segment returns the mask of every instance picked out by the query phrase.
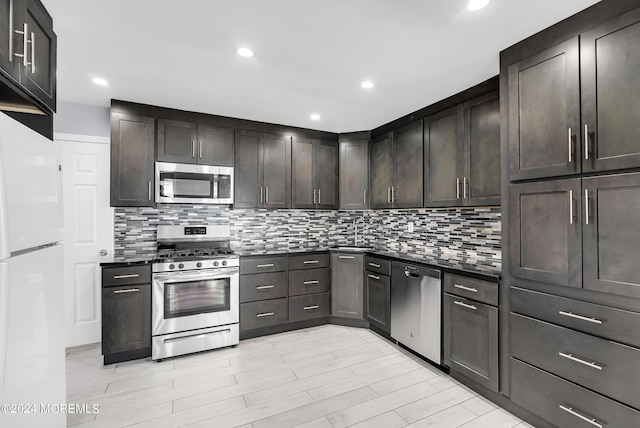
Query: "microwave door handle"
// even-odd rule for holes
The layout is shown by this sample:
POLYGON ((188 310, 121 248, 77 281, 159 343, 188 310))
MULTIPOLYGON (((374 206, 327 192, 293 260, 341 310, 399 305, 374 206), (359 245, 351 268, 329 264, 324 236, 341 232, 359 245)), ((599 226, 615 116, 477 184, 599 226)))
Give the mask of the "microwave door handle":
POLYGON ((213 178, 213 197, 214 199, 218 199, 219 197, 219 176, 217 173, 213 178))

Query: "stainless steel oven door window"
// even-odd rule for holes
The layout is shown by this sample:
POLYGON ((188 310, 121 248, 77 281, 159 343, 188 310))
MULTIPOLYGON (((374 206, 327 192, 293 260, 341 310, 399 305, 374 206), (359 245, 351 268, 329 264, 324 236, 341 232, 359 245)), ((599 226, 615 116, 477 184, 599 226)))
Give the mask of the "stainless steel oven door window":
POLYGON ((197 165, 156 162, 156 203, 193 203, 216 204, 233 204, 233 167, 224 167, 204 165, 197 165))
POLYGON ((239 271, 236 267, 218 269, 183 272, 158 273, 153 276, 152 310, 153 328, 153 335, 165 334, 239 322, 239 271))

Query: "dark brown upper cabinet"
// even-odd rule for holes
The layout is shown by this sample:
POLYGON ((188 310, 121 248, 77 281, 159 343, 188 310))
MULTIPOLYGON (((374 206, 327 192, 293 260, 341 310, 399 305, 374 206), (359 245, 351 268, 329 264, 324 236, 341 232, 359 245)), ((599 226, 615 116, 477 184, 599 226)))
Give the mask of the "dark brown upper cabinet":
POLYGON ((292 144, 292 207, 306 209, 338 209, 338 169, 339 165, 338 146, 337 142, 298 137, 294 137, 292 144))
POLYGON ((281 136, 258 132, 242 130, 236 130, 235 145, 235 166, 234 207, 239 208, 291 208, 291 138, 287 136, 281 136))
POLYGON ((183 121, 163 119, 158 119, 157 161, 166 162, 201 164, 219 166, 234 166, 233 145, 233 133, 231 128, 213 126, 183 121))
POLYGON ((638 100, 640 99, 640 80, 638 76, 640 66, 640 8, 610 21, 580 36, 581 95, 582 99, 583 133, 581 146, 583 146, 582 167, 583 172, 613 170, 640 167, 640 136, 638 100))
POLYGON ((473 206, 479 206, 500 205, 501 201, 500 127, 500 105, 498 93, 491 93, 470 101, 464 104, 464 158, 463 191, 464 205, 473 206))
POLYGON ((580 172, 580 162, 581 152, 579 142, 581 134, 580 125, 580 90, 579 51, 578 36, 565 42, 511 65, 508 70, 509 134, 509 179, 514 180, 568 175, 580 172))
POLYGON ((371 157, 370 161, 371 169, 371 208, 377 209, 392 208, 414 208, 423 206, 423 184, 422 180, 423 170, 423 153, 422 120, 420 120, 373 140, 371 146, 371 157))
POLYGON ((154 178, 155 124, 155 118, 127 114, 111 111, 111 182, 110 186, 111 198, 111 206, 117 207, 138 206, 155 206, 154 190, 154 178))
POLYGON ((424 178, 424 190, 425 206, 430 207, 440 207, 459 206, 463 204, 463 186, 467 186, 463 176, 463 168, 464 138, 463 105, 461 104, 425 119, 424 136, 425 145, 424 156, 425 173, 424 178))
POLYGON ((56 108, 56 74, 57 38, 53 30, 53 20, 39 0, 0 0, 0 68, 6 77, 16 84, 18 88, 35 101, 36 108, 19 105, 4 105, 8 110, 37 111, 53 112, 56 108))
POLYGON ((368 208, 369 160, 369 143, 367 139, 355 141, 343 141, 339 143, 340 178, 339 207, 342 210, 362 210, 368 208))

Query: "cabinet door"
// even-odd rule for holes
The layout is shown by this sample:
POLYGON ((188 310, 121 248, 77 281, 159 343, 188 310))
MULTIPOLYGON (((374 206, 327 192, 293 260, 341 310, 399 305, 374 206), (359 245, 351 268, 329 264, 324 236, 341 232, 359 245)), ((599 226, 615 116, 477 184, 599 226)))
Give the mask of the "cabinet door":
POLYGON ((102 355, 107 355, 122 352, 150 348, 151 344, 151 284, 143 284, 120 287, 102 288, 102 355))
POLYGON ((111 116, 111 199, 111 206, 155 206, 153 192, 154 172, 155 120, 149 117, 135 116, 114 112, 111 116))
POLYGON ((315 162, 314 160, 317 195, 317 208, 322 209, 338 209, 338 143, 330 141, 316 141, 315 162))
POLYGON ((391 208, 391 191, 393 172, 392 149, 392 136, 389 134, 372 141, 371 148, 371 190, 370 203, 372 209, 391 208))
MULTIPOLYGON (((22 70, 21 84, 39 100, 49 107, 54 112, 56 108, 56 69, 57 47, 57 38, 53 30, 53 21, 42 4, 39 0, 26 0, 26 14, 24 19, 28 27, 28 37, 30 41, 28 48, 28 57, 30 64, 22 70)), ((14 27, 19 24, 14 22, 14 27)))
POLYGON ((292 207, 296 208, 315 209, 317 201, 317 191, 314 180, 314 145, 313 140, 306 138, 294 138, 292 145, 292 207))
POLYGON ((364 302, 363 295, 364 290, 363 277, 364 255, 332 253, 331 257, 332 285, 331 293, 332 303, 332 316, 341 317, 363 319, 364 302))
POLYGON ((514 180, 567 175, 580 172, 580 128, 579 46, 577 37, 510 66, 508 70, 509 106, 509 179, 514 180))
POLYGON ((585 220, 583 226, 583 260, 584 288, 592 290, 632 297, 640 298, 640 266, 637 255, 640 244, 640 173, 588 178, 583 179, 583 191, 585 220))
POLYGON ((22 31, 22 23, 16 21, 12 13, 15 7, 15 0, 0 0, 0 68, 17 82, 19 79, 19 71, 18 64, 22 59, 15 56, 14 53, 21 54, 23 50, 22 37, 18 35, 14 32, 14 28, 22 31))
POLYGON ((389 334, 390 334, 390 325, 391 321, 390 316, 390 291, 391 289, 389 276, 376 274, 371 272, 366 272, 366 292, 367 300, 366 307, 367 319, 371 325, 389 334))
POLYGON ((511 272, 515 277, 564 286, 582 287, 582 268, 581 213, 580 195, 581 187, 581 179, 562 180, 510 185, 510 222, 511 272))
POLYGON ((463 106, 459 105, 429 118, 425 125, 424 133, 425 145, 425 156, 424 160, 425 170, 424 176, 425 190, 425 206, 430 207, 445 207, 462 205, 463 170, 462 166, 463 156, 463 106))
POLYGON ((256 208, 261 207, 264 199, 264 191, 262 185, 263 168, 262 157, 263 142, 264 138, 262 133, 242 130, 236 130, 235 141, 234 156, 235 160, 234 177, 234 206, 237 208, 256 208))
POLYGON ((463 192, 464 204, 470 206, 476 206, 499 205, 501 192, 500 135, 500 108, 499 97, 497 93, 492 93, 468 102, 464 104, 464 165, 463 192))
POLYGON ((234 167, 233 142, 233 133, 231 128, 219 127, 197 124, 198 146, 198 154, 197 163, 216 166, 227 166, 234 167))
POLYGON ((461 373, 484 386, 494 391, 498 392, 498 312, 497 308, 453 295, 443 294, 443 344, 444 364, 448 365, 451 369, 461 373))
POLYGON ((197 133, 197 126, 195 123, 172 120, 158 119, 158 126, 157 149, 157 160, 161 162, 196 163, 198 154, 197 133))
POLYGON ((599 171, 640 167, 640 135, 638 101, 640 97, 640 82, 638 78, 640 67, 640 10, 634 10, 581 35, 581 50, 582 108, 584 127, 583 143, 585 151, 582 161, 583 171, 599 171))
POLYGON ((395 180, 394 180, 392 196, 392 203, 395 208, 415 208, 423 206, 423 128, 422 119, 420 121, 398 130, 394 131, 393 135, 395 180))
POLYGON ((264 204, 264 208, 291 208, 291 138, 289 137, 265 134, 264 140, 263 157, 263 170, 264 204))
POLYGON ((368 143, 367 139, 362 141, 344 142, 340 142, 340 165, 339 178, 340 182, 339 197, 340 202, 339 206, 341 210, 363 210, 368 208, 368 188, 369 174, 368 143))

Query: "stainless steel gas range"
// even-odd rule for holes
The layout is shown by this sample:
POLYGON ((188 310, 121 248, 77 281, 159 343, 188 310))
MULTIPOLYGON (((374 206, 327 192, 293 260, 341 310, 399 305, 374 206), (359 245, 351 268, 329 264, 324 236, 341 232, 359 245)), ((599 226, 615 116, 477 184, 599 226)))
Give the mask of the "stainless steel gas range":
POLYGON ((178 226, 159 225, 158 230, 158 255, 153 264, 152 313, 152 359, 157 360, 217 348, 237 345, 239 341, 239 259, 229 247, 230 230, 228 225, 178 226))

